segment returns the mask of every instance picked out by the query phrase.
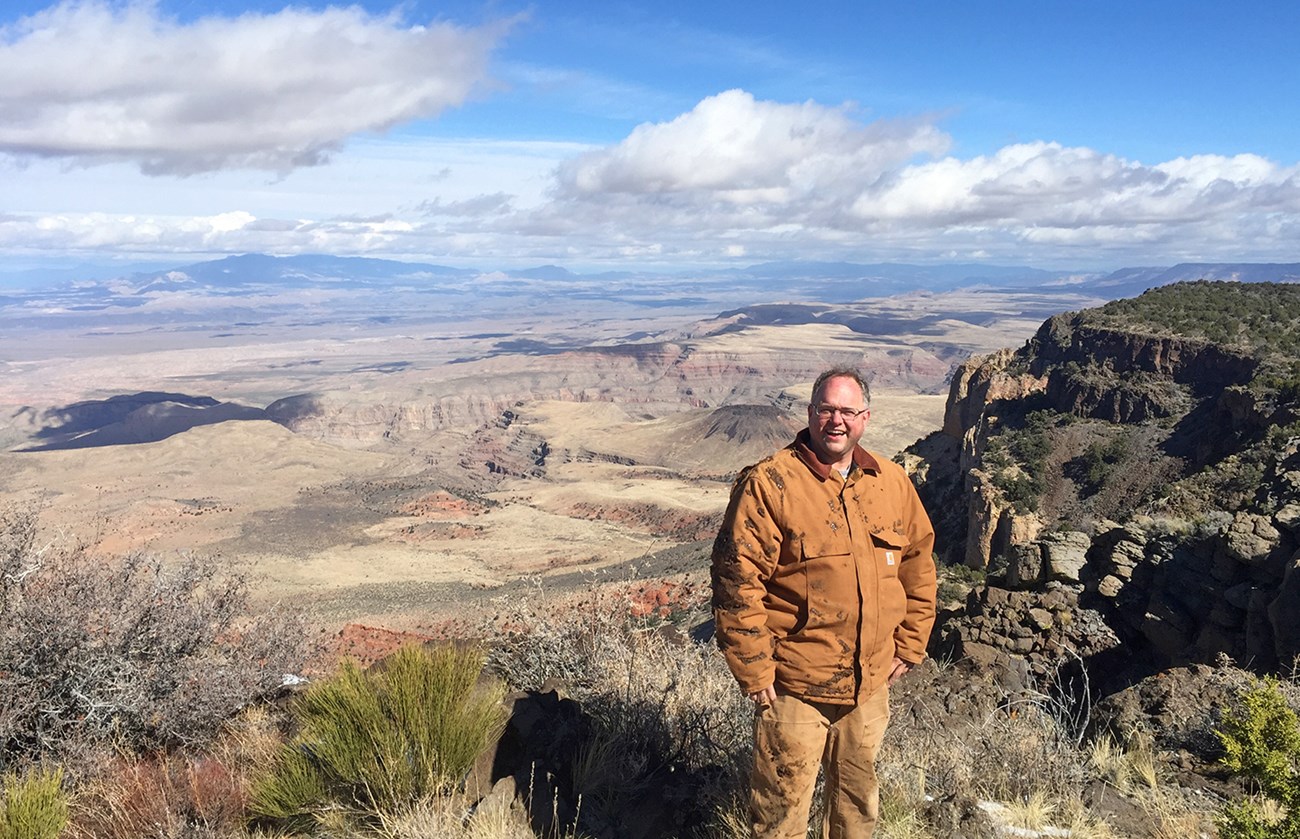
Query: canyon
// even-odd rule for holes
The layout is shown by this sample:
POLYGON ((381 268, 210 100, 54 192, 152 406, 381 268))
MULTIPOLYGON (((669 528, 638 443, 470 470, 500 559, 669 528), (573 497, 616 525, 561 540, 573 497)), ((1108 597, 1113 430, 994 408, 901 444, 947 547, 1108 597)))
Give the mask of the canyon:
POLYGON ((0 504, 37 508, 49 537, 82 540, 105 552, 209 553, 253 577, 259 597, 301 605, 326 625, 355 621, 406 629, 451 616, 539 578, 559 587, 595 574, 612 578, 702 566, 734 472, 788 442, 802 424, 812 378, 831 364, 856 364, 875 390, 867 444, 890 457, 941 424, 948 377, 970 354, 1023 343, 1048 313, 1097 301, 1087 296, 978 290, 911 294, 836 304, 796 302, 715 310, 709 300, 678 308, 588 305, 578 318, 539 307, 457 322, 441 309, 413 310, 401 318, 317 317, 321 313, 269 310, 236 322, 194 313, 170 325, 107 316, 6 329, 0 336, 4 373, 0 402, 0 504))

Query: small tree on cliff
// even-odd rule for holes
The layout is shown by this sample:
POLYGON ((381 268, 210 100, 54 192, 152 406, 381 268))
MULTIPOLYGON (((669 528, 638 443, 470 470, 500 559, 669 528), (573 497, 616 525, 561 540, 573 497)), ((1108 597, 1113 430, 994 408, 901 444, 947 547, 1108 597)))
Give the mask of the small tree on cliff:
POLYGON ((1300 839, 1300 720, 1283 695, 1277 680, 1271 677, 1260 681, 1241 695, 1241 707, 1225 715, 1222 727, 1217 732, 1224 747, 1223 764, 1234 772, 1244 775, 1265 797, 1280 805, 1281 815, 1267 814, 1256 801, 1246 800, 1227 805, 1220 816, 1220 828, 1223 839, 1300 839))

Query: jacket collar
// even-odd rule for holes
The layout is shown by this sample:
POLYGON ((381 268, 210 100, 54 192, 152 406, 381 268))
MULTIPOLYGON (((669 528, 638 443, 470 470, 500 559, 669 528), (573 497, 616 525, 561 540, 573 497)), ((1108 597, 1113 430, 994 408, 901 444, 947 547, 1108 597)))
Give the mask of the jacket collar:
MULTIPOLYGON (((800 430, 795 440, 790 447, 798 457, 819 479, 824 481, 829 478, 832 470, 831 466, 820 461, 810 444, 810 436, 807 428, 800 430)), ((876 458, 860 446, 855 446, 852 455, 854 465, 863 470, 879 474, 880 468, 876 458)))

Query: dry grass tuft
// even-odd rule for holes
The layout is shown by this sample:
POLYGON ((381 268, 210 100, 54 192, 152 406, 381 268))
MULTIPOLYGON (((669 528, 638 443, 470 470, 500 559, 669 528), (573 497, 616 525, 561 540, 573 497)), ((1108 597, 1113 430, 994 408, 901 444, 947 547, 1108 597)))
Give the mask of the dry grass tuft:
POLYGON ((935 710, 913 718, 895 718, 882 749, 879 772, 897 785, 900 779, 923 773, 933 793, 999 801, 1022 801, 1039 792, 1056 801, 1072 797, 1092 775, 1085 757, 1047 709, 1033 702, 997 707, 978 719, 954 723, 935 710))
POLYGON ((1157 790, 1161 782, 1158 760, 1152 738, 1144 732, 1136 732, 1123 747, 1108 735, 1100 735, 1087 746, 1088 761, 1101 779, 1123 794, 1134 794, 1138 789, 1157 790))
POLYGON ((1072 839, 1115 839, 1115 834, 1109 825, 1091 813, 1085 804, 1077 798, 1072 798, 1062 803, 1059 821, 1072 839))
POLYGON ((74 802, 74 815, 68 834, 74 839, 124 839, 230 835, 242 828, 247 798, 247 787, 238 770, 212 758, 162 754, 144 758, 121 758, 103 767, 97 776, 83 785, 74 802))
POLYGON ((73 816, 66 835, 70 839, 119 839, 222 836, 243 836, 252 774, 268 764, 284 740, 269 709, 257 705, 228 722, 218 737, 203 753, 160 752, 144 757, 118 755, 103 760, 78 788, 72 804, 73 816))
POLYGON ((675 817, 703 836, 723 835, 732 830, 734 804, 748 771, 753 710, 739 691, 719 651, 711 644, 695 644, 657 616, 638 618, 624 588, 593 589, 584 598, 564 604, 543 596, 505 603, 490 660, 492 669, 514 687, 537 690, 549 679, 559 679, 590 721, 590 732, 568 774, 574 791, 582 796, 583 808, 597 821, 617 826, 643 799, 672 791, 675 817))
POLYGON ((523 808, 509 806, 496 801, 476 809, 460 795, 452 794, 438 798, 425 799, 401 815, 383 815, 376 833, 382 839, 536 839, 523 808))
POLYGON ((1057 805, 1044 791, 1036 791, 1023 798, 1006 804, 1009 825, 1029 831, 1040 832, 1050 825, 1058 809, 1057 805))
POLYGON ((1144 793, 1137 798, 1147 818, 1147 835, 1152 839, 1188 839, 1186 837, 1217 836, 1213 812, 1208 812, 1202 807, 1196 806, 1178 789, 1159 788, 1144 793))

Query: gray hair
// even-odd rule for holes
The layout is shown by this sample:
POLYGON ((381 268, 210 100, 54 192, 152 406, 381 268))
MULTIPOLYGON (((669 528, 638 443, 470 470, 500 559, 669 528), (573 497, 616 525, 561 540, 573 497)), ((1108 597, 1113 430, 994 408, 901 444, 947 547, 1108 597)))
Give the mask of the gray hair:
POLYGON ((853 380, 859 387, 863 395, 864 403, 869 407, 871 398, 869 385, 859 371, 855 367, 839 366, 827 370, 820 374, 815 381, 812 391, 812 404, 817 403, 819 395, 827 381, 834 378, 847 378, 853 380))

